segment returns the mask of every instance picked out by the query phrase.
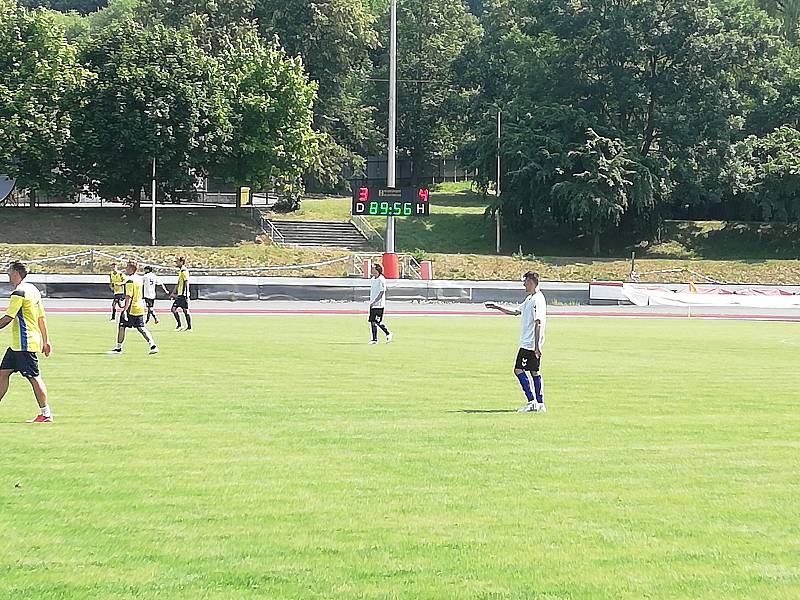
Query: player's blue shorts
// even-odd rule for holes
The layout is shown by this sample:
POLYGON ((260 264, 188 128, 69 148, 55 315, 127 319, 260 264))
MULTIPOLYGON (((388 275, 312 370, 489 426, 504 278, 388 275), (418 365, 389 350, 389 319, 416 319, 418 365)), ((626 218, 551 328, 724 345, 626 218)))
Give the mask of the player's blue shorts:
POLYGON ((8 348, 0 364, 0 370, 9 370, 13 372, 18 372, 24 377, 30 379, 40 375, 37 353, 24 351, 15 351, 8 348))

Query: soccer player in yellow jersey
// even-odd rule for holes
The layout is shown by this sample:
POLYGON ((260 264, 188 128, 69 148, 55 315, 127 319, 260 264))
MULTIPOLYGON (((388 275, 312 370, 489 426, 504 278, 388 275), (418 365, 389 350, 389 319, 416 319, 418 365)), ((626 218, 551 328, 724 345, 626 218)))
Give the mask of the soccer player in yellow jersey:
POLYGON ((41 352, 46 356, 51 355, 52 349, 49 339, 45 314, 40 293, 36 287, 24 281, 27 271, 25 265, 19 262, 12 262, 8 270, 9 280, 15 289, 11 294, 8 308, 0 320, 0 329, 12 324, 12 342, 0 364, 0 401, 8 390, 10 377, 14 372, 18 372, 30 382, 41 413, 28 423, 48 423, 53 421, 46 386, 40 374, 37 353, 41 352))
POLYGON ((159 350, 144 322, 144 318, 147 311, 143 296, 143 283, 141 278, 137 273, 139 264, 135 261, 128 261, 126 268, 126 278, 123 284, 125 298, 119 322, 117 341, 117 346, 108 354, 121 354, 127 328, 135 328, 142 336, 148 344, 150 349, 149 354, 157 354, 159 350))
POLYGON ((125 299, 123 285, 125 277, 123 273, 117 269, 117 263, 113 262, 111 265, 111 270, 109 275, 110 279, 109 287, 113 290, 112 312, 111 321, 116 320, 116 312, 118 307, 122 307, 125 299))
POLYGON ((179 269, 178 281, 173 294, 173 304, 171 310, 177 322, 176 331, 180 331, 182 326, 179 313, 179 309, 183 310, 186 320, 186 326, 185 331, 192 331, 192 326, 191 317, 188 304, 190 293, 189 273, 186 264, 185 257, 176 257, 175 264, 179 269))

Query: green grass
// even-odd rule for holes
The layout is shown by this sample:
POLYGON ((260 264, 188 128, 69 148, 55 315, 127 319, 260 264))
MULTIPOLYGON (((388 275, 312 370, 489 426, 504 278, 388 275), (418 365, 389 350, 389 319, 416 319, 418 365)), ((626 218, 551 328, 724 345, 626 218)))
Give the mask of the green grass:
POLYGON ((114 329, 100 317, 51 317, 56 354, 43 364, 57 421, 52 427, 19 424, 34 408, 27 385, 17 378, 0 408, 0 598, 7 600, 316 598, 501 599, 795 599, 800 596, 800 495, 796 357, 800 344, 799 326, 776 323, 551 319, 543 364, 550 411, 545 415, 506 413, 520 405, 521 393, 511 372, 518 327, 517 319, 397 318, 388 317, 397 336, 394 345, 365 346, 366 324, 362 318, 241 318, 197 316, 194 335, 171 333, 168 321, 154 332, 163 354, 149 358, 142 340, 131 337, 122 357, 105 357, 114 329))
MULTIPOLYGON (((468 182, 455 184, 440 184, 431 194, 431 215, 426 218, 397 217, 396 246, 399 251, 406 252, 422 249, 431 253, 476 253, 490 254, 494 252, 495 236, 494 222, 484 216, 487 204, 482 195, 470 190, 468 182)), ((346 221, 350 219, 351 201, 349 197, 333 198, 305 198, 300 210, 292 213, 273 214, 270 218, 294 220, 329 220, 346 221)), ((369 217, 369 222, 381 235, 385 234, 387 218, 369 217)))
MULTIPOLYGON (((149 209, 143 207, 137 214, 120 207, 105 208, 0 208, 0 241, 7 244, 43 244, 120 245, 149 245, 151 240, 151 222, 149 209)), ((211 247, 234 246, 243 241, 252 242, 258 232, 247 211, 239 213, 232 209, 205 208, 201 209, 187 209, 168 207, 159 209, 157 213, 157 238, 160 245, 202 246, 211 247)))
MULTIPOLYGON (((666 221, 663 230, 663 241, 656 243, 626 239, 609 234, 601 237, 602 258, 627 258, 633 249, 641 259, 766 261, 800 259, 800 229, 797 225, 706 221, 666 221)), ((97 209, 75 208, 6 208, 0 209, 0 241, 7 244, 120 245, 129 246, 150 245, 150 216, 145 206, 137 215, 118 207, 97 209)), ((484 215, 490 199, 472 190, 469 182, 439 184, 431 194, 432 214, 426 218, 397 218, 396 247, 402 252, 424 251, 431 254, 462 254, 493 255, 495 248, 495 222, 484 215)), ((161 245, 185 247, 232 247, 252 242, 258 232, 245 211, 238 214, 231 208, 188 209, 167 207, 159 210, 158 239, 161 245)), ((523 236, 504 229, 502 251, 506 256, 519 251, 539 257, 570 257, 577 259, 590 255, 592 242, 589 236, 576 236, 565 229, 554 229, 546 236, 530 233, 523 236)), ((297 212, 269 214, 274 219, 347 221, 350 217, 351 198, 313 196, 305 199, 297 212)), ((371 225, 384 234, 386 218, 370 218, 371 225)))
POLYGON ((664 242, 651 244, 639 244, 638 253, 654 258, 661 257, 723 259, 800 259, 800 227, 796 224, 730 222, 716 221, 667 221, 665 225, 663 237, 664 242))
MULTIPOLYGON (((167 207, 159 212, 159 248, 149 248, 149 219, 145 209, 137 218, 118 209, 94 211, 71 209, 0 209, 0 262, 14 258, 26 260, 56 256, 84 250, 87 244, 116 255, 128 254, 169 265, 176 254, 186 254, 191 265, 218 268, 277 266, 316 262, 343 256, 348 253, 333 249, 296 250, 252 243, 256 232, 245 213, 238 215, 230 209, 188 210, 167 207), (67 244, 67 240, 82 240, 84 245, 67 244)), ((446 279, 517 279, 524 270, 535 269, 550 281, 626 280, 630 271, 628 242, 603 238, 603 251, 619 258, 589 258, 585 255, 592 242, 556 231, 549 239, 525 239, 523 245, 524 255, 511 255, 520 242, 505 232, 505 256, 494 256, 495 224, 484 216, 486 200, 464 183, 440 185, 432 195, 432 213, 427 219, 399 218, 396 230, 396 249, 434 260, 436 277, 446 279)), ((664 241, 658 244, 641 244, 636 248, 638 271, 687 268, 720 281, 748 283, 800 284, 800 230, 795 226, 773 224, 671 221, 666 224, 664 241)), ((306 198, 299 212, 271 215, 277 219, 349 220, 350 198, 306 198)), ((263 273, 296 276, 346 276, 347 265, 337 264, 317 270, 274 271, 263 273)), ((49 263, 47 269, 52 272, 89 272, 89 264, 49 263)), ((685 273, 657 275, 644 280, 686 282, 692 278, 685 273)), ((386 218, 370 218, 374 227, 384 234, 386 218)), ((104 272, 108 264, 98 264, 95 269, 104 272)))

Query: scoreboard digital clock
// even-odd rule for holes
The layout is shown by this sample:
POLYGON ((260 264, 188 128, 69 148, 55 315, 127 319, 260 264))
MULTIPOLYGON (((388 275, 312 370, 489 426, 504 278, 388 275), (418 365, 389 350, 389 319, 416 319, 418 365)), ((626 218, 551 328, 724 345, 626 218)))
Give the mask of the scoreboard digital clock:
POLYGON ((402 188, 388 188, 360 187, 354 189, 351 214, 355 215, 372 216, 423 216, 429 215, 429 190, 425 188, 406 187, 402 188))

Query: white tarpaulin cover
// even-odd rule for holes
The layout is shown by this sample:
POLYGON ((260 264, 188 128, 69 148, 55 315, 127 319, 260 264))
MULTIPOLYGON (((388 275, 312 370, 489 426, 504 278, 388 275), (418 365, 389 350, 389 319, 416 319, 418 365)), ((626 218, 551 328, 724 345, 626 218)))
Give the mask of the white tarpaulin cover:
POLYGON ((625 283, 622 290, 624 296, 634 304, 638 306, 652 306, 656 305, 669 306, 737 306, 757 308, 785 308, 800 307, 800 295, 787 290, 750 288, 732 290, 714 286, 687 286, 686 291, 674 291, 664 287, 625 283))

